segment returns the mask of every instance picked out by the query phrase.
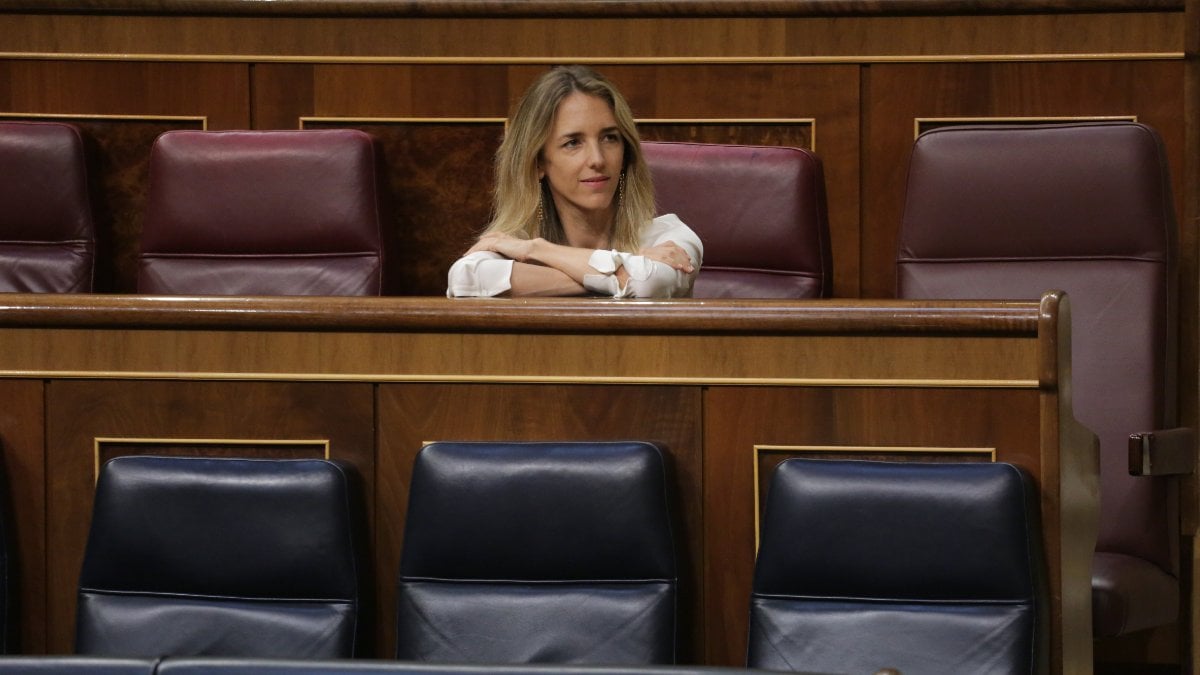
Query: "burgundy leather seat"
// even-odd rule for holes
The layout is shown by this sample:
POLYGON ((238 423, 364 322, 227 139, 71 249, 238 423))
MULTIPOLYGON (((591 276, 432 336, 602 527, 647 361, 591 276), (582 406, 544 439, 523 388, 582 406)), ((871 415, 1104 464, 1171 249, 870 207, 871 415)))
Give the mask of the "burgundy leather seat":
POLYGON ((143 227, 137 287, 143 294, 244 295, 379 295, 382 289, 384 208, 375 147, 370 135, 354 130, 302 131, 168 132, 157 138, 151 155, 149 192, 143 227))
MULTIPOLYGON (((1101 459, 1100 529, 1093 569, 1093 631, 1098 636, 1112 636, 1176 621, 1179 606, 1178 517, 1173 486, 1165 478, 1130 475, 1128 449, 1130 435, 1175 426, 1176 226, 1166 160, 1157 132, 1139 123, 1113 122, 1059 125, 946 127, 922 134, 913 147, 899 247, 898 294, 905 298, 1009 299, 1036 298, 1049 289, 1066 290, 1072 306, 1073 393, 1076 417, 1099 436, 1101 459)), ((1184 454, 1195 453, 1186 429, 1163 435, 1186 438, 1184 454)))
POLYGON ((823 170, 817 155, 798 148, 663 142, 644 142, 642 146, 653 175, 659 213, 675 213, 698 234, 704 244, 705 260, 694 286, 694 298, 821 298, 832 294, 832 269, 823 170))
POLYGON ((84 140, 78 128, 61 122, 0 122, 0 204, 0 292, 89 292, 93 289, 95 230, 94 207, 89 189, 88 163, 84 140))

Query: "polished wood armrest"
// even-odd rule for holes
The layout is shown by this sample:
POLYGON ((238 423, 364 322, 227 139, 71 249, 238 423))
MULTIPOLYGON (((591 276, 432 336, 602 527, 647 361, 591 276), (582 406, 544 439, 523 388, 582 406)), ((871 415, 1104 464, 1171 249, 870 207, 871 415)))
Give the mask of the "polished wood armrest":
POLYGON ((1171 429, 1136 433, 1129 436, 1129 470, 1131 475, 1149 476, 1190 474, 1195 472, 1196 462, 1196 446, 1195 429, 1183 427, 1171 429))

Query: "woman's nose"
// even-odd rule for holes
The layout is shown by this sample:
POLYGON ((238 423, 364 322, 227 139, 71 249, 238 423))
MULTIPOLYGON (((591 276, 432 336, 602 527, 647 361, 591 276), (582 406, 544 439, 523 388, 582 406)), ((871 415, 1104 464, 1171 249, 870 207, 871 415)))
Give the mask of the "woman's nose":
POLYGON ((598 143, 588 143, 588 162, 590 167, 599 167, 603 165, 604 161, 604 155, 598 143))

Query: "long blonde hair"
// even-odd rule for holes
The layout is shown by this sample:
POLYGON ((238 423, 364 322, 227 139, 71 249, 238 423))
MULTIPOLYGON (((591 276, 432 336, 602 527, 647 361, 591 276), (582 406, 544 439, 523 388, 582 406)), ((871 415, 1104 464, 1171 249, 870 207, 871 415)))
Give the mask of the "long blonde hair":
POLYGON ((559 105, 570 93, 578 92, 597 97, 607 102, 612 110, 624 146, 623 187, 614 198, 618 200, 610 244, 611 248, 632 253, 640 249, 640 232, 655 216, 653 184, 641 150, 638 132, 629 105, 613 85, 593 70, 583 65, 557 66, 538 78, 526 91, 509 120, 504 138, 495 156, 495 191, 493 201, 493 218, 486 231, 504 233, 525 238, 541 237, 555 243, 566 243, 566 238, 547 184, 537 178, 539 161, 559 105), (538 218, 539 205, 544 217, 538 218))

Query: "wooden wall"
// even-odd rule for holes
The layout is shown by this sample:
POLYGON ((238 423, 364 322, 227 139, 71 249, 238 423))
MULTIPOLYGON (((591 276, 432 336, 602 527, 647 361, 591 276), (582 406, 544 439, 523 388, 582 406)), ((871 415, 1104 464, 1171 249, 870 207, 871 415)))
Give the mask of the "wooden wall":
MULTIPOLYGON (((511 103, 549 63, 582 61, 595 65, 625 91, 647 138, 805 145, 826 162, 836 297, 886 298, 894 294, 894 256, 908 151, 918 128, 964 121, 1131 117, 1158 128, 1167 145, 1180 217, 1182 254, 1180 402, 1185 424, 1197 425, 1197 235, 1200 213, 1200 0, 1011 0, 998 4, 940 0, 881 0, 847 3, 795 0, 600 2, 579 6, 560 0, 485 3, 445 0, 419 2, 180 0, 112 0, 108 2, 12 0, 0 12, 0 115, 19 118, 75 119, 95 138, 106 200, 99 287, 109 292, 132 292, 149 144, 166 128, 281 129, 351 126, 366 128, 384 141, 397 208, 391 271, 398 295, 440 295, 448 266, 487 218, 490 160, 511 103)), ((1139 637, 1114 648, 1117 656, 1173 658, 1174 633, 1139 637)), ((1185 533, 1193 533, 1200 518, 1195 479, 1183 482, 1185 533)))

